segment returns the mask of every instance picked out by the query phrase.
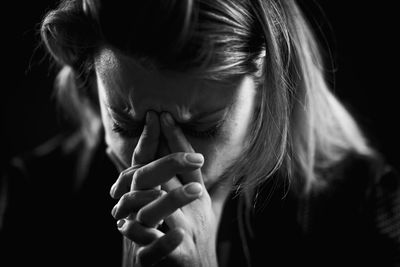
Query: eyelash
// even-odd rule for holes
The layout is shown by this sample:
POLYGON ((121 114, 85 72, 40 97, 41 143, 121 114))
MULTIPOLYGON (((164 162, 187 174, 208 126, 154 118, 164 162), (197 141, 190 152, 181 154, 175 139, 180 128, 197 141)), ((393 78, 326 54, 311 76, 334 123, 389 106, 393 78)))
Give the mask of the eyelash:
POLYGON ((201 139, 205 139, 214 138, 218 136, 220 132, 221 124, 222 123, 218 123, 203 131, 196 131, 192 129, 186 127, 182 127, 182 131, 186 134, 192 137, 201 139))
POLYGON ((140 136, 141 132, 143 131, 143 127, 131 128, 130 129, 121 125, 121 124, 114 122, 112 127, 112 131, 124 137, 131 138, 138 136, 140 136))
MULTIPOLYGON (((191 129, 187 127, 182 127, 182 131, 186 134, 192 137, 202 139, 206 139, 213 138, 217 137, 220 132, 221 124, 222 123, 218 123, 203 131, 198 131, 191 129)), ((114 122, 111 130, 119 134, 124 137, 131 138, 135 137, 140 136, 141 133, 144 127, 132 129, 128 129, 119 124, 114 122)))

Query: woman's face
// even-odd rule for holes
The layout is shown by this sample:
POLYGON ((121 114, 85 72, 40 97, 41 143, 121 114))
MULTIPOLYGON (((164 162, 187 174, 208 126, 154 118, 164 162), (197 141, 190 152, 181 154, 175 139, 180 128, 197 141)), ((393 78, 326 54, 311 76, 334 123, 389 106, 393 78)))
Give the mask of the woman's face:
MULTIPOLYGON (((117 53, 109 49, 102 49, 96 58, 95 65, 102 120, 105 130, 106 143, 126 166, 130 165, 132 155, 140 135, 145 120, 146 112, 151 110, 158 113, 169 112, 182 129, 195 151, 204 154, 205 161, 202 169, 203 177, 207 187, 213 184, 235 160, 243 153, 248 135, 253 114, 256 91, 252 78, 245 77, 230 83, 231 84, 206 81, 187 75, 170 72, 145 69, 131 58, 117 53)), ((168 145, 160 138, 158 158, 168 153, 168 145)))

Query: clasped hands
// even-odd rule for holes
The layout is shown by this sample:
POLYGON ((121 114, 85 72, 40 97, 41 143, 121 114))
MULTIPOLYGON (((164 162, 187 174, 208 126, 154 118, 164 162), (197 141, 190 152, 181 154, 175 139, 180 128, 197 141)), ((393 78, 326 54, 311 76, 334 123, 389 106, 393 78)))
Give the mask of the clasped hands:
POLYGON ((118 230, 138 247, 135 255, 141 266, 167 265, 172 266, 217 266, 216 247, 216 237, 221 209, 221 205, 213 205, 213 199, 205 187, 201 171, 204 161, 202 154, 196 153, 178 125, 174 121, 170 113, 162 113, 160 117, 154 112, 149 111, 146 116, 146 124, 133 153, 131 167, 123 170, 111 189, 111 196, 119 200, 112 211, 112 215, 117 221, 118 230), (171 153, 155 160, 161 134, 163 134, 171 153), (168 230, 162 230, 158 227, 163 222, 168 230))

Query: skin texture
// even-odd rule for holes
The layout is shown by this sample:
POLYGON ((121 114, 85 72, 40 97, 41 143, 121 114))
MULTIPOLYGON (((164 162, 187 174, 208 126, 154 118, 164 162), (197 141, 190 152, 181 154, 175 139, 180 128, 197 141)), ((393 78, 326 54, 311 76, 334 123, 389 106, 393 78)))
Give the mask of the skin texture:
POLYGON ((95 59, 95 65, 101 112, 109 153, 116 163, 121 173, 111 190, 111 196, 119 200, 111 214, 118 220, 117 225, 121 233, 137 246, 136 256, 143 266, 150 266, 156 263, 169 261, 175 266, 217 266, 215 247, 217 229, 223 204, 230 190, 230 183, 218 184, 218 179, 243 151, 254 109, 256 91, 253 80, 249 77, 244 77, 228 83, 206 81, 189 75, 143 68, 133 59, 104 48, 95 59), (143 129, 131 131, 129 136, 113 131, 115 122, 119 125, 142 125, 143 129), (217 135, 200 137, 192 133, 203 132, 217 124, 219 125, 217 135), (161 231, 158 227, 163 222, 169 229, 161 231))

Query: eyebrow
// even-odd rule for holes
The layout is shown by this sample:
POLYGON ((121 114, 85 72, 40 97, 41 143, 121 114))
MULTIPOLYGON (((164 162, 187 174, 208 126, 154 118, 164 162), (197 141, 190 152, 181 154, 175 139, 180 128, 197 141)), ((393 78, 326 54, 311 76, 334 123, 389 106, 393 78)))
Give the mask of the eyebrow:
POLYGON ((108 110, 111 110, 112 114, 111 114, 113 118, 115 114, 116 115, 118 120, 122 120, 123 122, 127 122, 137 124, 141 124, 145 121, 143 120, 138 120, 132 117, 128 110, 129 109, 126 109, 122 110, 122 109, 111 106, 105 103, 106 106, 108 110))

